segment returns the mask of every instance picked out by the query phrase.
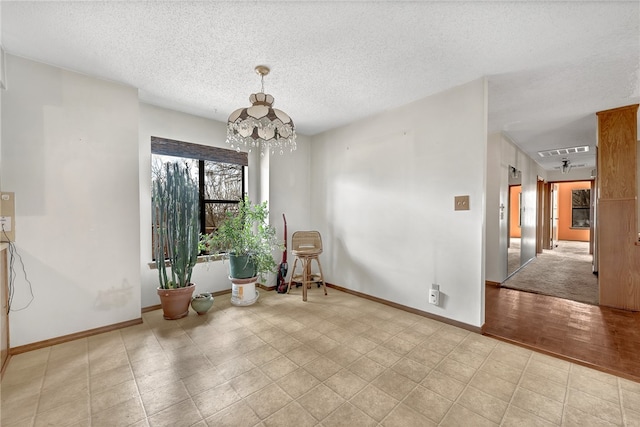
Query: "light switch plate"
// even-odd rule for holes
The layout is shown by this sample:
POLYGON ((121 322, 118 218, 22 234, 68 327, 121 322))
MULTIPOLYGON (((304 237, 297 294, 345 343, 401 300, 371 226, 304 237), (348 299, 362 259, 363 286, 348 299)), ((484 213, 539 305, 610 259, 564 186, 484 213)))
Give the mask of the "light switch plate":
POLYGON ((454 201, 455 203, 454 210, 469 210, 470 208, 469 195, 464 195, 466 196, 455 196, 454 201))

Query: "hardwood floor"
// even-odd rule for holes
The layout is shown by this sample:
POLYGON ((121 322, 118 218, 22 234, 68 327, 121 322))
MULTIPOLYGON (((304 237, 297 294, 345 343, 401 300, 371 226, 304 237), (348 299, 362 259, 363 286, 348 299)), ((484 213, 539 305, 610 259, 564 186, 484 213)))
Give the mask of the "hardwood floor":
POLYGON ((564 299, 487 285, 486 289, 485 324, 482 332, 488 335, 561 357, 574 362, 640 382, 640 312, 632 312, 587 304, 564 299))

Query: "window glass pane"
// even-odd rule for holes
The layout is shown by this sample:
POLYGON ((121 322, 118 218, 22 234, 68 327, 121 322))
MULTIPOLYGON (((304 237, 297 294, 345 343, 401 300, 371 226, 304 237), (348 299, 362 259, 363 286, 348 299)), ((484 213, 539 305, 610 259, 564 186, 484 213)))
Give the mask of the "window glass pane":
POLYGON ((152 178, 159 174, 163 174, 167 163, 177 163, 184 164, 187 168, 191 177, 197 185, 199 183, 198 170, 198 160, 188 158, 164 155, 152 154, 152 178))
POLYGON ((205 202, 205 232, 210 233, 217 230, 219 224, 225 217, 227 212, 232 212, 236 213, 238 208, 238 203, 217 203, 205 202))
POLYGON ((577 207, 590 207, 590 189, 584 189, 582 190, 572 190, 572 207, 576 208, 577 207))
POLYGON ((243 166, 237 164, 223 163, 211 161, 205 161, 205 182, 204 195, 205 199, 216 200, 240 200, 242 197, 242 178, 243 166))
POLYGON ((572 228, 590 228, 590 189, 581 189, 579 190, 572 190, 572 228))
POLYGON ((577 228, 586 228, 590 227, 590 213, 589 209, 581 208, 574 208, 572 211, 572 227, 577 228))

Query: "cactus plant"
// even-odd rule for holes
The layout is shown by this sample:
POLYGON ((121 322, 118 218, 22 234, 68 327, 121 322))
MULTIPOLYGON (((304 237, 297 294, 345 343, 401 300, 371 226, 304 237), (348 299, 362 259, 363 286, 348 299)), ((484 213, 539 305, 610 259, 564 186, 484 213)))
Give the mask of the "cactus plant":
POLYGON ((152 192, 153 220, 153 253, 159 276, 159 289, 170 289, 186 287, 190 285, 192 271, 197 261, 198 254, 199 232, 198 206, 199 200, 198 186, 190 176, 187 168, 176 163, 166 163, 162 173, 158 173, 154 178, 152 192), (171 271, 169 276, 167 271, 168 266, 171 271))

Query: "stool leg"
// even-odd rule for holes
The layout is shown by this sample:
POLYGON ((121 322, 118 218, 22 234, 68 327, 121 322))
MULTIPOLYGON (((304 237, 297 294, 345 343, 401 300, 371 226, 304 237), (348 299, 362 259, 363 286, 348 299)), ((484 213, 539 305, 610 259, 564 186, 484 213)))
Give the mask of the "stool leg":
POLYGON ((309 282, 307 285, 308 288, 312 287, 311 286, 312 275, 311 266, 311 259, 307 259, 308 261, 306 264, 306 269, 305 271, 307 275, 309 282))
POLYGON ((318 265, 320 273, 320 276, 324 292, 325 295, 327 295, 327 292, 324 277, 319 257, 315 257, 315 259, 318 265))
POLYGON ((294 277, 295 270, 298 259, 297 256, 294 260, 293 268, 292 269, 290 279, 287 286, 287 294, 289 293, 293 277, 294 277))
POLYGON ((303 301, 306 302, 307 300, 307 286, 309 282, 308 270, 309 264, 309 258, 305 256, 302 260, 303 272, 303 301))

